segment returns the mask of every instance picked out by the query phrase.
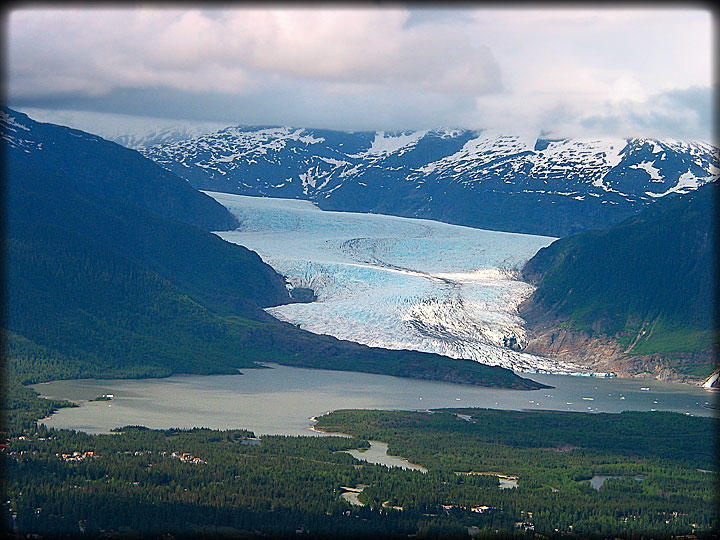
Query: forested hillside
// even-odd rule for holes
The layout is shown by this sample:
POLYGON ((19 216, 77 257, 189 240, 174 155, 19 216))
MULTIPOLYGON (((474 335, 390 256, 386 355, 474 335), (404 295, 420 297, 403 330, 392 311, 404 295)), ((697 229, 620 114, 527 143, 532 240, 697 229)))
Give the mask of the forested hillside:
POLYGON ((206 230, 228 230, 237 227, 237 221, 226 209, 209 197, 197 191, 185 182, 179 182, 177 176, 159 167, 136 152, 91 134, 61 126, 36 122, 19 112, 3 107, 0 111, 6 177, 29 190, 37 190, 64 196, 71 195, 89 199, 101 197, 113 202, 131 202, 158 215, 194 225, 206 230))
POLYGON ((7 315, 9 366, 22 383, 53 378, 72 378, 92 376, 162 376, 175 372, 207 373, 215 371, 234 372, 237 367, 253 365, 246 357, 240 332, 243 325, 230 326, 220 317, 191 298, 182 290, 147 267, 134 263, 103 244, 68 229, 26 223, 16 227, 8 240, 8 282, 7 299, 10 309, 7 315))
MULTIPOLYGON (((615 345, 614 356, 653 356, 664 359, 690 375, 705 376, 712 370, 711 346, 718 343, 714 304, 716 289, 714 269, 716 259, 714 210, 719 188, 711 183, 690 194, 661 201, 637 215, 606 231, 590 231, 562 239, 539 251, 524 267, 524 277, 538 286, 531 300, 524 307, 524 313, 541 337, 530 345, 545 354, 564 348, 571 354, 573 336, 564 333, 565 345, 560 343, 562 331, 567 330, 594 336, 611 338, 615 345)), ((573 353, 581 357, 582 350, 573 353)))
POLYGON ((36 123, 9 110, 3 124, 7 190, 7 233, 5 249, 7 268, 7 311, 5 324, 11 376, 23 382, 71 377, 168 375, 173 372, 235 372, 237 367, 255 365, 243 356, 243 331, 249 320, 245 319, 231 327, 219 314, 224 313, 253 317, 260 308, 290 301, 283 277, 264 264, 254 252, 225 242, 198 227, 215 228, 235 227, 235 219, 221 205, 137 154, 115 144, 68 128, 36 123))

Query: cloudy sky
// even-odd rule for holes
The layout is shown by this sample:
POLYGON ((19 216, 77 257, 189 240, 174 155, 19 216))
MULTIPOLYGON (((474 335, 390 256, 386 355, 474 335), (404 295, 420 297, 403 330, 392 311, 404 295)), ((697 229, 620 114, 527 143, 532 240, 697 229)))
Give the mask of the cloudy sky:
POLYGON ((429 7, 295 6, 254 7, 246 4, 208 10, 188 4, 172 8, 22 8, 9 13, 6 22, 6 93, 10 106, 94 111, 247 124, 275 124, 350 130, 397 130, 448 127, 543 131, 553 136, 645 136, 711 139, 713 22, 710 11, 649 6, 643 9, 525 8, 500 9, 470 4, 447 9, 429 7))

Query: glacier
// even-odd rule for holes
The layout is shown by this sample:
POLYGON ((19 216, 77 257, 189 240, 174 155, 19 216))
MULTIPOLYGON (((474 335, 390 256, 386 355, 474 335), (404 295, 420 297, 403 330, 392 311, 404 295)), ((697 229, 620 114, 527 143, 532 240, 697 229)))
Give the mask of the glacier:
POLYGON ((532 286, 519 280, 521 266, 540 249, 556 239, 551 237, 484 230, 421 219, 374 214, 326 211, 305 200, 254 197, 205 191, 237 217, 241 225, 237 230, 214 233, 227 241, 242 245, 257 252, 265 262, 287 278, 289 287, 310 287, 318 297, 315 302, 289 304, 266 309, 273 316, 308 331, 384 348, 417 350, 473 360, 525 372, 577 373, 586 368, 521 352, 504 346, 511 337, 521 346, 528 341, 524 323, 517 313, 517 306, 532 293, 532 286))

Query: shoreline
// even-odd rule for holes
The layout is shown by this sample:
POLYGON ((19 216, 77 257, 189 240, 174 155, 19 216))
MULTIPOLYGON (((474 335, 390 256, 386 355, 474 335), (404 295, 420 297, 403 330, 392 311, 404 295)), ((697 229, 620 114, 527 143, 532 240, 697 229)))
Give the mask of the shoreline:
MULTIPOLYGON (((335 435, 348 438, 355 438, 354 435, 342 432, 328 432, 317 428, 315 424, 312 424, 307 428, 311 431, 324 435, 335 436, 335 435)), ((329 414, 334 411, 327 411, 315 416, 309 417, 308 420, 317 423, 319 417, 329 414)))
MULTIPOLYGON (((385 457, 397 460, 404 463, 407 467, 400 465, 388 465, 381 463, 374 463, 362 459, 354 455, 349 451, 344 451, 360 461, 365 461, 370 464, 376 464, 388 467, 398 467, 409 470, 418 470, 423 473, 429 472, 427 468, 421 465, 411 462, 402 456, 388 454, 387 450, 390 444, 383 441, 368 440, 370 447, 365 449, 356 449, 359 454, 370 451, 374 445, 385 445, 385 457)), ((310 425, 309 429, 314 432, 332 436, 337 435, 350 438, 356 438, 355 436, 342 432, 327 432, 318 428, 314 425, 310 425)), ((317 422, 317 416, 308 418, 312 421, 317 422)), ((323 416, 328 414, 333 411, 329 411, 318 416, 323 416)))
MULTIPOLYGON (((278 367, 284 368, 305 369, 332 372, 365 374, 396 378, 403 380, 421 380, 438 383, 493 389, 499 387, 469 385, 437 379, 424 379, 364 371, 334 370, 322 367, 297 366, 264 361, 253 361, 254 366, 245 366, 241 368, 235 368, 235 372, 219 371, 215 373, 185 373, 181 372, 164 375, 131 377, 125 377, 121 375, 110 377, 84 377, 61 379, 57 379, 22 385, 30 388, 37 386, 66 381, 121 381, 144 380, 160 380, 172 377, 201 377, 246 375, 240 370, 257 370, 274 369, 278 367)), ((663 383, 676 384, 696 388, 702 388, 713 391, 720 390, 718 387, 708 387, 704 385, 714 377, 715 373, 706 379, 690 380, 686 378, 680 379, 671 378, 667 379, 638 374, 632 375, 626 373, 604 372, 592 372, 585 367, 583 371, 570 372, 518 371, 510 370, 517 376, 538 382, 531 378, 533 375, 570 377, 584 379, 640 381, 655 381, 663 383)), ((62 400, 79 405, 88 400, 74 400, 42 394, 39 388, 33 388, 42 398, 62 400)), ((544 388, 520 390, 525 391, 547 390, 544 388)), ((518 389, 506 388, 510 390, 518 389)))

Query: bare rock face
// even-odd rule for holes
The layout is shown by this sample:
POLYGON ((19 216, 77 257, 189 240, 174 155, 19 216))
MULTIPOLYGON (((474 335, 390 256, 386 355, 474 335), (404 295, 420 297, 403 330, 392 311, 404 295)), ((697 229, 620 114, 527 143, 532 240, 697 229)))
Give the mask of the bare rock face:
POLYGON ((290 296, 294 302, 303 303, 308 303, 313 302, 317 300, 317 296, 313 289, 305 287, 294 287, 290 292, 290 296))
POLYGON ((611 339, 592 336, 587 333, 574 331, 559 327, 551 327, 540 330, 536 330, 530 338, 525 351, 544 356, 566 360, 581 365, 595 368, 604 367, 609 368, 601 371, 617 371, 616 359, 622 356, 622 351, 611 339))
POLYGON ((627 375, 621 368, 617 360, 623 356, 623 352, 618 344, 610 338, 568 329, 562 321, 545 315, 528 300, 520 306, 520 314, 528 322, 528 342, 524 350, 526 352, 573 363, 593 371, 613 372, 619 375, 627 375))
POLYGON ((611 338, 604 336, 595 336, 558 327, 544 329, 532 334, 524 351, 525 352, 576 364, 594 372, 612 372, 619 376, 696 384, 704 384, 706 377, 683 373, 683 365, 693 366, 698 364, 701 356, 712 357, 711 350, 700 353, 677 353, 671 356, 658 354, 646 355, 629 355, 611 338))
POLYGON ((701 385, 706 382, 707 377, 685 372, 685 368, 711 362, 710 358, 717 358, 716 351, 710 350, 688 353, 637 355, 631 354, 612 337, 597 333, 584 332, 570 329, 565 321, 546 314, 528 299, 519 308, 520 315, 527 321, 528 343, 522 351, 576 364, 584 369, 599 372, 611 372, 621 377, 652 379, 701 385))

